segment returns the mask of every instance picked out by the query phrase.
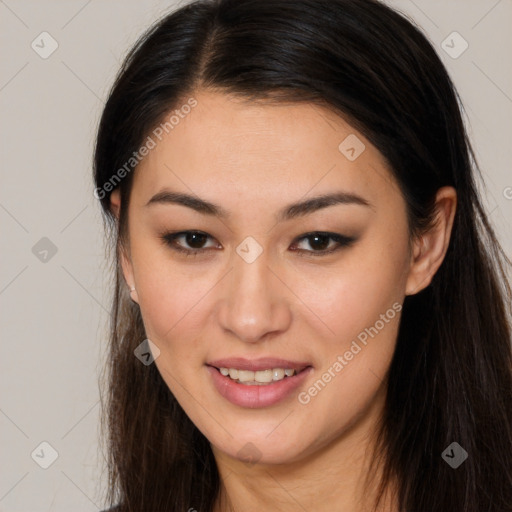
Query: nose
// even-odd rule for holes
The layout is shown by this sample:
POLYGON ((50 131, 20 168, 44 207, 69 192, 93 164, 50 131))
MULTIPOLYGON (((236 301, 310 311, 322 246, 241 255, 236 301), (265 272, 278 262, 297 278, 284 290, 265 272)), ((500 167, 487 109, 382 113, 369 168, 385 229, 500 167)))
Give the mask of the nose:
POLYGON ((237 254, 233 255, 233 269, 228 275, 217 310, 219 323, 223 329, 245 342, 254 343, 268 338, 270 334, 274 335, 287 330, 291 322, 292 314, 288 300, 292 294, 284 283, 284 279, 268 265, 265 251, 256 260, 249 263, 237 254))

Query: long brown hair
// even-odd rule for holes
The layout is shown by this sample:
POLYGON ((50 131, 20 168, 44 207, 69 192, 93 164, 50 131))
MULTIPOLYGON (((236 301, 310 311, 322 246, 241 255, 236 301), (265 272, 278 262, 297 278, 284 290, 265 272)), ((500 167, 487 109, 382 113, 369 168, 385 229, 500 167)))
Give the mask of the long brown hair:
POLYGON ((511 264, 498 242, 484 210, 474 181, 481 176, 463 123, 459 97, 443 65, 427 38, 409 20, 380 2, 369 0, 201 0, 188 4, 160 20, 143 35, 126 58, 111 91, 100 122, 94 158, 95 193, 103 210, 114 277, 110 337, 103 416, 108 448, 108 502, 121 504, 120 511, 211 511, 220 490, 219 473, 208 441, 187 417, 153 364, 145 367, 134 355, 134 350, 146 337, 139 307, 130 300, 119 264, 119 252, 127 243, 127 210, 136 162, 130 160, 164 116, 199 89, 209 88, 251 99, 310 102, 324 105, 348 119, 386 158, 406 200, 411 237, 432 225, 435 193, 442 186, 454 186, 459 198, 450 243, 443 263, 427 288, 405 299, 395 354, 389 369, 387 397, 378 445, 384 469, 382 489, 393 479, 397 479, 399 511, 456 511, 475 512, 512 510, 512 417, 511 291, 507 273, 511 264), (454 470, 440 455, 454 441, 468 453, 467 461, 454 470), (121 207, 118 221, 109 207, 110 191, 120 186, 121 207))

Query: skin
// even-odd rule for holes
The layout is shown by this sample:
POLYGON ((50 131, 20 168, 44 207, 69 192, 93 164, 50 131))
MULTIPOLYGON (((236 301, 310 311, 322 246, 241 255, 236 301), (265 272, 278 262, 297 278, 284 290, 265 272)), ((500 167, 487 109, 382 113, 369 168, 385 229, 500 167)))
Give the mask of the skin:
MULTIPOLYGON (((261 104, 244 102, 227 95, 202 90, 193 95, 199 104, 167 134, 136 168, 129 207, 129 248, 121 257, 123 272, 133 300, 139 303, 147 335, 162 351, 155 362, 164 380, 192 421, 210 441, 221 475, 222 488, 216 511, 313 510, 368 510, 374 488, 363 489, 376 422, 383 408, 388 370, 396 342, 400 312, 395 315, 309 403, 299 403, 298 392, 307 391, 366 328, 372 326, 395 304, 402 305, 405 297, 427 287, 443 260, 448 246, 456 205, 456 190, 446 186, 437 193, 438 224, 417 240, 409 240, 406 219, 406 204, 381 154, 368 140, 333 112, 310 104, 261 104), (252 358, 271 356, 312 362, 313 370, 302 387, 280 403, 255 410, 234 405, 218 394, 204 365, 209 360, 233 356, 252 358), (372 207, 349 204, 330 206, 298 218, 276 224, 274 213, 292 202, 339 190, 355 193, 366 199, 372 207), (232 212, 228 219, 215 218, 176 204, 145 205, 162 187, 199 196, 232 212), (173 250, 158 238, 163 231, 199 230, 210 235, 202 244, 211 251, 189 258, 173 250), (300 237, 311 231, 325 231, 358 237, 354 244, 324 256, 313 256, 314 241, 300 237), (264 251, 253 263, 247 263, 235 250, 248 235, 254 238, 264 251), (352 162, 337 147, 349 134, 356 134, 366 149, 352 162), (258 448, 257 462, 249 465, 238 452, 249 442, 258 448), (303 256, 290 247, 303 248, 303 256)), ((119 214, 120 199, 118 189, 110 196, 113 212, 119 214)), ((380 510, 396 510, 388 499, 380 510)), ((177 243, 190 249, 184 236, 177 243)), ((329 248, 338 245, 329 239, 329 248)))

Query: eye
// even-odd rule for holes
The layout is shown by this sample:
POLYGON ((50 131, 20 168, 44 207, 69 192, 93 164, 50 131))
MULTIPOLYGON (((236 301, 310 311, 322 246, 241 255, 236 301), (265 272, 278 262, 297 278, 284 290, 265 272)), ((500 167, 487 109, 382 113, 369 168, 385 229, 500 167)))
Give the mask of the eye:
POLYGON ((164 233, 161 237, 164 243, 173 249, 186 255, 187 256, 195 256, 200 253, 203 253, 211 248, 204 247, 204 243, 206 239, 211 238, 208 234, 198 231, 181 231, 183 232, 171 233, 164 233), (181 238, 182 238, 185 243, 189 245, 190 249, 182 246, 181 244, 177 244, 176 241, 181 238))
MULTIPOLYGON (((296 239, 292 245, 291 250, 296 252, 301 256, 305 255, 314 257, 327 255, 339 250, 344 247, 350 247, 356 240, 356 238, 343 235, 337 233, 316 231, 307 233, 296 239), (313 250, 297 247, 300 241, 306 241, 313 250)), ((217 246, 205 246, 205 242, 209 239, 213 239, 209 234, 199 231, 181 231, 183 232, 165 233, 160 236, 163 242, 173 250, 188 256, 196 256, 204 253, 212 249, 220 248, 217 246), (182 245, 187 244, 188 248, 182 245)))
MULTIPOLYGON (((308 245, 313 248, 313 250, 303 249, 292 249, 304 255, 304 253, 309 253, 308 256, 312 256, 314 257, 327 255, 339 250, 344 247, 348 247, 356 241, 356 238, 342 235, 337 233, 326 232, 322 232, 311 232, 304 235, 297 239, 298 241, 307 240, 308 245), (330 241, 334 241, 334 244, 330 245, 330 241)), ((297 243, 292 244, 297 246, 297 243)))

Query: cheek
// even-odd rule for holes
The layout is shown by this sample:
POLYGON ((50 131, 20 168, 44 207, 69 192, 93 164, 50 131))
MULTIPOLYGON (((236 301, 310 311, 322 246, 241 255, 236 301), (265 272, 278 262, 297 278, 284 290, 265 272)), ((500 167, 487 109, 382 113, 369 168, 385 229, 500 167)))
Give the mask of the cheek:
POLYGON ((327 346, 321 369, 317 374, 318 389, 322 389, 326 381, 330 390, 324 393, 311 388, 304 397, 304 401, 315 396, 317 410, 325 411, 327 416, 318 421, 332 421, 332 427, 343 423, 342 418, 354 417, 369 404, 382 383, 390 364, 395 346, 403 300, 404 270, 407 260, 407 240, 402 240, 393 245, 377 240, 371 248, 344 268, 342 277, 326 280, 325 292, 318 307, 322 314, 322 320, 337 334, 329 338, 334 341, 327 346))
POLYGON ((313 379, 299 397, 300 409, 308 418, 309 429, 324 433, 326 442, 333 432, 341 432, 371 407, 383 383, 393 356, 400 319, 401 297, 397 290, 396 280, 401 274, 391 260, 387 262, 382 259, 380 265, 367 265, 360 259, 357 269, 336 281, 332 279, 322 295, 318 294, 316 310, 321 311, 321 319, 335 333, 318 340, 318 366, 313 379))
POLYGON ((194 337, 199 336, 200 322, 198 316, 201 312, 211 286, 211 278, 203 272, 198 272, 199 267, 192 265, 187 267, 172 260, 166 249, 155 246, 154 242, 132 246, 132 260, 136 269, 136 273, 138 300, 146 332, 148 338, 161 343, 167 351, 172 348, 169 341, 179 338, 187 341, 189 350, 193 347, 194 337))
POLYGON ((343 259, 340 264, 327 270, 318 268, 310 272, 297 273, 294 279, 294 289, 308 308, 315 315, 309 315, 312 323, 318 327, 320 336, 333 341, 340 348, 378 320, 382 314, 394 317, 393 304, 401 304, 403 300, 403 289, 405 285, 405 273, 407 257, 406 245, 401 243, 391 246, 376 241, 371 248, 368 243, 365 249, 360 250, 343 259))
POLYGON ((194 355, 199 346, 197 341, 202 337, 204 318, 204 308, 208 306, 205 297, 210 287, 196 280, 159 278, 153 281, 148 280, 145 286, 145 293, 141 301, 141 312, 148 337, 152 339, 170 355, 179 353, 181 363, 190 360, 190 364, 197 365, 197 359, 194 355))

